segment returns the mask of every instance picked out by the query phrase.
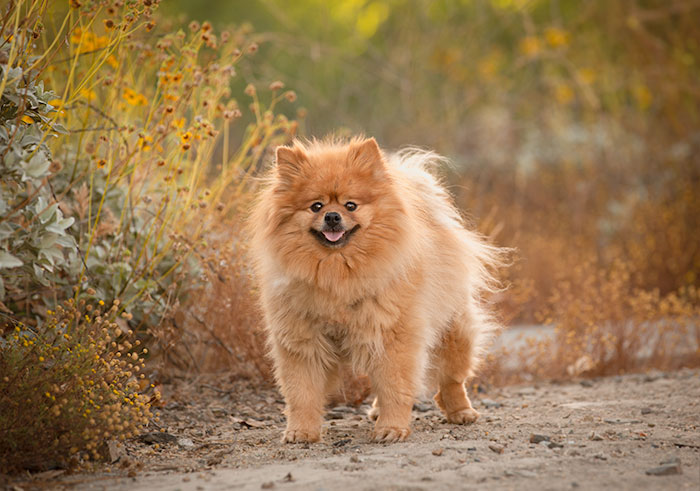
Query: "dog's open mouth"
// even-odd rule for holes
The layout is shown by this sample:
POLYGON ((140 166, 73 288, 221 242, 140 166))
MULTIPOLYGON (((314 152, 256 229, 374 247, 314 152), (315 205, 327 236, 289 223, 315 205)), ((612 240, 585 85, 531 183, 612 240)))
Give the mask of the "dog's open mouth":
POLYGON ((310 231, 322 245, 329 247, 339 247, 345 245, 349 239, 359 228, 359 223, 349 230, 325 230, 319 231, 312 228, 310 231))

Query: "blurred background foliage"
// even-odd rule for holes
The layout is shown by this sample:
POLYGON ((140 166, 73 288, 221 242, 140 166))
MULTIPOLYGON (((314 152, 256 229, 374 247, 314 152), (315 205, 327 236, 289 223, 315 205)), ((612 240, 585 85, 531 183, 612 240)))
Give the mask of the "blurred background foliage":
POLYGON ((265 63, 241 64, 244 81, 265 83, 280 78, 293 87, 310 116, 302 129, 305 136, 362 132, 377 137, 388 149, 409 145, 427 146, 449 156, 455 164, 448 177, 459 203, 496 242, 519 248, 519 259, 509 278, 518 286, 505 302, 511 316, 527 322, 544 310, 558 282, 572 277, 571 268, 589 261, 608 269, 618 259, 633 266, 628 288, 658 289, 662 295, 700 283, 700 197, 700 104, 700 1, 632 0, 610 2, 603 0, 438 0, 432 1, 376 0, 227 2, 172 0, 163 7, 172 14, 221 22, 251 23, 265 63))

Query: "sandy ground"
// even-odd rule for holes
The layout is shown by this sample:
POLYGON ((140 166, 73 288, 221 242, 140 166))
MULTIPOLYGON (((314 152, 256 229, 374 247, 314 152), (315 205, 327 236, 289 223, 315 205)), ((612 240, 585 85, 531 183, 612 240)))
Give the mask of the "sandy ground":
POLYGON ((67 475, 52 471, 7 484, 9 489, 207 490, 240 489, 324 490, 341 489, 422 490, 445 489, 700 489, 700 370, 686 370, 677 372, 630 375, 575 382, 541 384, 491 389, 472 397, 482 419, 470 426, 448 425, 432 402, 419 402, 414 409, 413 433, 405 443, 384 445, 368 443, 371 425, 364 415, 367 407, 336 406, 328 412, 323 443, 290 445, 279 443, 284 423, 281 398, 273 388, 253 387, 250 383, 196 382, 165 388, 166 404, 161 411, 160 430, 112 451, 113 464, 98 467, 95 473, 67 475))

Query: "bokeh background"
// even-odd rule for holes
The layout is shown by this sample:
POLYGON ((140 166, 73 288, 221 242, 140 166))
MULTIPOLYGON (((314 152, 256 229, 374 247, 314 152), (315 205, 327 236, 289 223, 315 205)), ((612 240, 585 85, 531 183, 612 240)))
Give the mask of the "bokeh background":
POLYGON ((240 83, 266 84, 280 78, 298 93, 298 104, 309 112, 300 129, 304 136, 363 133, 374 136, 389 149, 413 144, 434 149, 452 159, 451 189, 467 212, 496 240, 521 249, 521 265, 540 298, 548 295, 557 276, 589 260, 609 267, 616 258, 634 264, 634 285, 666 294, 684 286, 697 285, 700 265, 698 183, 700 142, 698 104, 700 96, 698 2, 521 0, 405 1, 336 1, 188 2, 184 0, 163 4, 165 12, 212 22, 216 25, 248 24, 261 49, 256 62, 242 67, 240 83))
MULTIPOLYGON (((150 407, 159 405, 158 383, 216 373, 266 384, 272 381, 243 222, 260 174, 271 162, 274 148, 297 137, 367 134, 389 151, 409 145, 431 148, 451 160, 441 172, 468 224, 498 245, 513 248, 512 265, 499 272, 505 289, 489 299, 506 327, 475 384, 501 384, 534 379, 563 379, 700 365, 700 0, 299 0, 164 0, 13 0, 0 5, 0 425, 0 472, 36 468, 53 459, 95 458, 103 438, 130 438, 151 419, 150 407)), ((366 380, 350 377, 342 396, 350 403, 363 400, 367 392, 366 380)))
MULTIPOLYGON (((540 371, 555 373, 574 365, 603 373, 634 365, 635 349, 659 342, 659 335, 620 327, 629 319, 642 324, 668 312, 666 304, 677 296, 697 306, 696 289, 700 280, 700 112, 700 30, 697 25, 699 2, 522 0, 384 1, 334 1, 188 2, 183 0, 163 5, 173 15, 248 26, 261 51, 253 64, 241 66, 241 84, 282 80, 295 90, 305 117, 299 128, 303 137, 360 133, 375 136, 388 150, 411 144, 431 148, 449 157, 453 165, 444 171, 451 190, 467 217, 496 243, 516 248, 513 267, 503 273, 511 289, 495 300, 509 325, 557 323, 576 349, 562 349, 559 371, 549 366, 540 371), (643 338, 628 345, 631 336, 643 338), (600 337, 599 352, 592 348, 600 337)), ((697 358, 697 328, 683 339, 697 358)), ((541 339, 534 343, 541 354, 552 351, 541 339)), ((648 348, 666 358, 675 348, 648 348)))

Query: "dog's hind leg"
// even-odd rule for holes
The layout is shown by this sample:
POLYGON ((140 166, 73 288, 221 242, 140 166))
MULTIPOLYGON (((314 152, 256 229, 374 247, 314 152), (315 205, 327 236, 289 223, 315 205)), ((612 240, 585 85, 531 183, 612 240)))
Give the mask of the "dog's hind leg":
POLYGON ((472 407, 465 388, 465 383, 473 374, 477 360, 478 340, 479 332, 467 314, 455 316, 442 340, 442 344, 435 349, 433 363, 436 372, 439 389, 434 399, 450 423, 467 424, 475 422, 480 414, 472 407))

